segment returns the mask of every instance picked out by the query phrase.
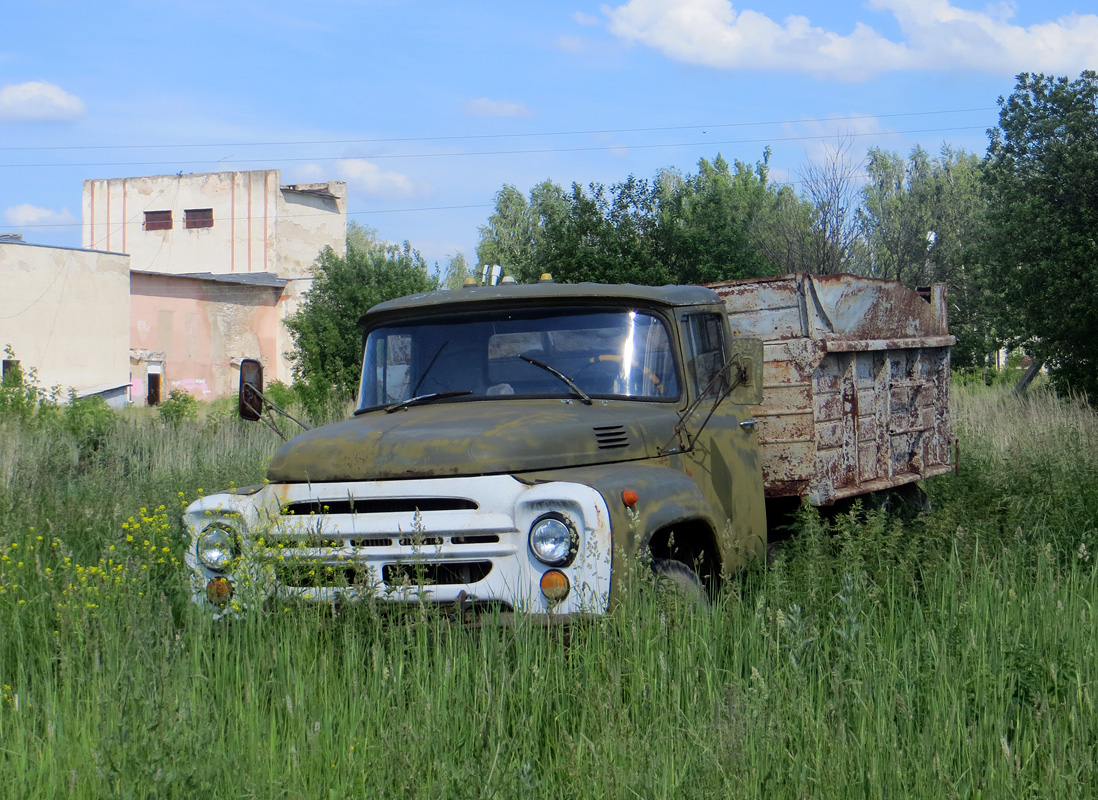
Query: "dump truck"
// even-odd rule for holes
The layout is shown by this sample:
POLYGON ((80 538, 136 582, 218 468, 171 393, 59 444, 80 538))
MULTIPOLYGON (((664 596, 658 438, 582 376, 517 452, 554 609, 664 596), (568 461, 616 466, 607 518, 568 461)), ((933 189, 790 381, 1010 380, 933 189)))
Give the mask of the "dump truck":
MULTIPOLYGON (((265 484, 202 497, 185 511, 193 600, 216 614, 236 613, 282 600, 451 604, 467 615, 486 609, 560 619, 605 613, 615 604, 630 569, 647 564, 658 580, 694 598, 767 552, 767 513, 791 502, 826 506, 861 495, 899 489, 953 469, 949 405, 950 345, 944 285, 915 291, 894 282, 854 277, 796 274, 702 287, 540 283, 482 286, 414 295, 377 305, 362 316, 363 365, 356 409, 349 419, 302 433, 285 444, 270 461, 265 484)), ((240 412, 252 420, 277 410, 263 394, 260 362, 248 359, 241 365, 240 412)))

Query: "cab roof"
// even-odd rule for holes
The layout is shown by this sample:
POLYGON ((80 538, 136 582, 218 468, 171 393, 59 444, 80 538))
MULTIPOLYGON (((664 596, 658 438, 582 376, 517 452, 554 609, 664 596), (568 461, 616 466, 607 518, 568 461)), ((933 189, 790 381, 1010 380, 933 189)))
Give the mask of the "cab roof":
POLYGON ((360 326, 377 317, 402 316, 407 312, 430 309, 434 312, 458 312, 475 309, 480 304, 495 305, 513 303, 517 306, 538 306, 559 301, 601 305, 612 303, 636 304, 642 306, 691 306, 720 304, 721 300, 715 291, 703 286, 670 285, 655 287, 630 284, 612 284, 590 283, 561 284, 545 282, 534 284, 509 284, 493 286, 474 286, 451 290, 441 290, 411 295, 381 303, 373 307, 359 319, 360 326))

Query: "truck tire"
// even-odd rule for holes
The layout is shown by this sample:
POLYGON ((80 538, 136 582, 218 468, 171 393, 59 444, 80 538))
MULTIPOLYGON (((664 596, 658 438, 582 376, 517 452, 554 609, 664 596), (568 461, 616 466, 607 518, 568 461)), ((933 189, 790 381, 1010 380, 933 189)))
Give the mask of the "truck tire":
POLYGON ((653 559, 652 566, 657 589, 662 593, 685 607, 702 609, 709 607, 709 600, 702 583, 696 572, 680 561, 664 559, 653 559))

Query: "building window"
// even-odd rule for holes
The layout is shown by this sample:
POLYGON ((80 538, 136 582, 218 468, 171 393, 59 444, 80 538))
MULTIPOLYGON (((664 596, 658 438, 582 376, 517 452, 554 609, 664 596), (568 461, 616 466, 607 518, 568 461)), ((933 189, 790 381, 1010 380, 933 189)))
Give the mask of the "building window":
POLYGON ((213 211, 211 207, 206 209, 188 209, 184 211, 184 220, 185 228, 189 229, 194 228, 208 228, 213 227, 213 211))
POLYGON ((171 230, 173 226, 172 213, 169 209, 168 211, 145 211, 145 217, 144 228, 146 231, 167 230, 171 230))
POLYGON ((3 386, 22 386, 22 374, 19 361, 14 359, 3 359, 0 369, 0 380, 3 386))

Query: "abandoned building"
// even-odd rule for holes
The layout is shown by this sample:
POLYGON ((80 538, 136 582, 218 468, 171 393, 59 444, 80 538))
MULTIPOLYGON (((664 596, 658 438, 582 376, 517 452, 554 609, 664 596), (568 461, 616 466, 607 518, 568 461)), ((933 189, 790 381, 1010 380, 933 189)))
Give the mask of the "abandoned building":
POLYGON ((258 358, 266 367, 268 379, 289 382, 293 377, 285 353, 293 346, 283 320, 295 311, 312 282, 311 267, 322 248, 330 247, 342 256, 346 250, 346 184, 338 181, 283 186, 279 169, 86 180, 83 189, 82 249, 27 244, 17 235, 5 235, 0 242, 0 347, 12 345, 23 368, 36 370, 41 385, 75 389, 77 395, 102 394, 113 404, 155 404, 178 387, 205 401, 229 396, 234 392, 241 358, 258 358))
POLYGON ((291 381, 291 368, 284 355, 292 344, 282 320, 297 310, 300 298, 312 283, 310 269, 319 252, 326 246, 343 255, 346 245, 346 184, 341 182, 283 185, 279 169, 87 180, 83 186, 83 245, 129 253, 131 274, 129 354, 133 403, 155 403, 173 389, 181 387, 200 399, 213 400, 233 393, 240 359, 254 357, 265 364, 269 380, 291 381))
MULTIPOLYGON (((60 387, 64 395, 71 388, 78 396, 103 395, 114 406, 124 405, 129 396, 130 380, 129 348, 130 344, 130 259, 126 254, 98 250, 44 246, 24 242, 12 235, 0 239, 0 275, 4 288, 0 295, 0 348, 10 345, 23 372, 36 371, 38 383, 45 388, 60 387)), ((4 372, 13 366, 5 354, 4 372)))

